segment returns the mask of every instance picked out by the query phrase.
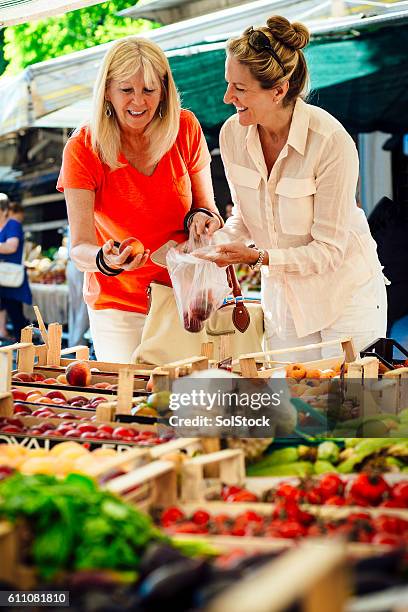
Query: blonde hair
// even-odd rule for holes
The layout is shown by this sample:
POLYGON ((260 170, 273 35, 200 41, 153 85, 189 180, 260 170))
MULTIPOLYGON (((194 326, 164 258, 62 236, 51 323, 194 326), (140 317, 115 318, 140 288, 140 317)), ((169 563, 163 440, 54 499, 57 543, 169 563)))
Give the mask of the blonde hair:
POLYGON ((310 37, 308 29, 301 23, 290 23, 286 18, 279 16, 272 16, 267 21, 267 25, 254 29, 263 33, 268 39, 272 49, 276 54, 285 70, 286 74, 283 74, 282 68, 273 56, 268 50, 256 50, 248 43, 253 28, 248 28, 242 35, 227 42, 227 51, 242 64, 248 67, 253 77, 258 80, 262 89, 271 89, 289 80, 289 88, 283 100, 285 106, 295 101, 297 97, 304 97, 307 92, 309 77, 306 61, 302 49, 308 44, 310 37))
POLYGON ((150 163, 156 163, 171 149, 178 135, 180 118, 180 100, 167 58, 161 49, 154 43, 146 39, 131 36, 114 43, 107 52, 98 73, 94 88, 92 115, 88 125, 88 133, 91 138, 91 145, 102 161, 113 170, 123 167, 118 158, 121 147, 121 136, 120 129, 113 107, 109 102, 111 116, 107 116, 106 90, 112 80, 126 80, 134 76, 138 70, 142 68, 145 84, 148 88, 152 88, 159 80, 162 90, 162 99, 159 106, 159 111, 149 124, 145 132, 149 142, 150 163))

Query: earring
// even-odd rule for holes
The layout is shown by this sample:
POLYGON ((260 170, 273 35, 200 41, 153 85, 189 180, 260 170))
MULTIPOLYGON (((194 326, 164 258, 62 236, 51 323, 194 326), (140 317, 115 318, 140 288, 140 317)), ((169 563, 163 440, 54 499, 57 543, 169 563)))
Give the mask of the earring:
POLYGON ((112 115, 112 110, 111 105, 108 100, 107 102, 106 100, 105 107, 105 113, 106 117, 110 118, 112 115))
POLYGON ((162 110, 162 106, 160 102, 159 109, 158 113, 160 118, 161 120, 163 117, 162 110))

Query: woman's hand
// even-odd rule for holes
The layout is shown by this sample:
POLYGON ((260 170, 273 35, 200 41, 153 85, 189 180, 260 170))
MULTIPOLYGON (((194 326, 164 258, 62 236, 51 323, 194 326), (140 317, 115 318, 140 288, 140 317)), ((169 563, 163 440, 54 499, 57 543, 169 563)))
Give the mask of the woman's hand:
POLYGON ((218 267, 225 267, 231 264, 238 264, 243 263, 251 265, 255 264, 259 256, 259 252, 255 249, 248 247, 241 242, 233 242, 231 243, 214 246, 211 252, 207 253, 201 253, 198 251, 193 252, 192 255, 216 263, 218 267))
POLYGON ((195 239, 202 235, 206 235, 210 238, 220 227, 220 220, 215 216, 210 216, 205 213, 198 212, 193 215, 189 227, 190 236, 191 234, 195 239))
POLYGON ((106 242, 102 247, 103 259, 108 266, 115 269, 122 269, 128 271, 135 270, 145 265, 150 255, 150 250, 146 250, 143 254, 136 255, 129 263, 125 263, 128 257, 132 255, 132 246, 127 246, 120 254, 117 247, 114 246, 114 241, 111 239, 106 242))

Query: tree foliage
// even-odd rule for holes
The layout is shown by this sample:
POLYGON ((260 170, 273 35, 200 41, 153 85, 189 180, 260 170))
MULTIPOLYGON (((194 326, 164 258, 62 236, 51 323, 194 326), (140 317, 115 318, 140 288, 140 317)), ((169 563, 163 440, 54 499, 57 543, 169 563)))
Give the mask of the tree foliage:
POLYGON ((69 12, 64 15, 9 27, 5 30, 4 41, 4 57, 8 63, 6 74, 16 74, 28 65, 108 42, 115 39, 140 32, 158 25, 145 20, 134 20, 117 15, 117 12, 135 4, 135 0, 112 0, 97 5, 69 12))

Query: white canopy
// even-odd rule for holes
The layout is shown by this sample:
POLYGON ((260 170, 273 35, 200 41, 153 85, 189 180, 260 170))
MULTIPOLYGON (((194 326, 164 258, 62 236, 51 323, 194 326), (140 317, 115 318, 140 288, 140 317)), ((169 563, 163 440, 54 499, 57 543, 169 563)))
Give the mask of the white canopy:
POLYGON ((38 19, 54 16, 85 7, 101 3, 104 0, 9 0, 0 0, 0 27, 4 27, 19 24, 38 19))
MULTIPOLYGON (((0 137, 12 131, 36 125, 61 127, 64 122, 66 127, 74 126, 84 119, 85 107, 89 108, 89 102, 81 106, 76 103, 90 98, 96 73, 102 58, 112 43, 108 43, 29 66, 15 79, 0 79, 0 137), (48 119, 38 120, 46 115, 48 119)), ((313 33, 331 31, 357 25, 362 14, 335 20, 320 19, 329 15, 331 0, 257 0, 249 3, 144 32, 143 36, 155 41, 164 49, 169 57, 209 52, 217 48, 222 48, 227 38, 242 31, 246 26, 264 23, 271 14, 281 14, 292 20, 304 21, 313 33), (211 42, 214 44, 198 44, 211 42)), ((407 0, 389 4, 380 3, 383 11, 395 12, 398 7, 408 5, 407 0)), ((369 22, 375 23, 385 17, 374 17, 361 20, 366 26, 369 22)), ((345 0, 353 3, 357 0, 345 0)))

